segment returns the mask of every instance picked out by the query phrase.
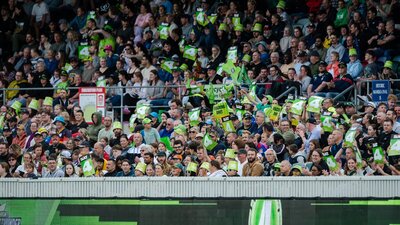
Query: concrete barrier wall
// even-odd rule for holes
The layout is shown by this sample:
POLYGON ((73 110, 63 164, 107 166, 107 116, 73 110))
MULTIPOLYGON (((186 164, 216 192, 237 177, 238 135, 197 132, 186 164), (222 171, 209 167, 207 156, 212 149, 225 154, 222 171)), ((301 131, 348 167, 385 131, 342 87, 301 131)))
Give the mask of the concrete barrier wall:
POLYGON ((394 177, 288 177, 216 178, 197 178, 181 177, 173 178, 169 177, 151 178, 60 178, 32 180, 28 179, 6 179, 0 181, 0 198, 396 198, 400 197, 400 178, 394 177))

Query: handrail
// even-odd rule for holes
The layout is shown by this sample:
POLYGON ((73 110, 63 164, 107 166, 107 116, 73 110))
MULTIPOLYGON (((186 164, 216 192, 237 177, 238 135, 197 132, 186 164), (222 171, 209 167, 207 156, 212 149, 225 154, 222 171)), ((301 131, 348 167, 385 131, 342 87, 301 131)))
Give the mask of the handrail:
POLYGON ((275 98, 278 100, 279 100, 287 94, 291 92, 293 90, 295 90, 295 98, 297 98, 297 94, 296 90, 297 88, 293 86, 291 87, 277 97, 275 98))
POLYGON ((332 99, 335 101, 340 98, 344 95, 346 94, 354 88, 355 88, 355 85, 354 84, 352 85, 351 86, 347 88, 332 99))

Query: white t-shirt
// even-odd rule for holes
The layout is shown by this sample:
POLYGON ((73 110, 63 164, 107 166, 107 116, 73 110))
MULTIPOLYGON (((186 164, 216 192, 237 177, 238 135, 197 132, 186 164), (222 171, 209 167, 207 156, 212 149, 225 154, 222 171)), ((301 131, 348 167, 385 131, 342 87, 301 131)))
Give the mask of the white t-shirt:
MULTIPOLYGON (((49 14, 49 12, 47 4, 44 2, 40 2, 42 3, 38 3, 34 4, 32 11, 32 16, 34 16, 36 22, 40 22, 45 14, 49 14)), ((48 18, 50 17, 47 17, 46 22, 48 22, 48 18)))

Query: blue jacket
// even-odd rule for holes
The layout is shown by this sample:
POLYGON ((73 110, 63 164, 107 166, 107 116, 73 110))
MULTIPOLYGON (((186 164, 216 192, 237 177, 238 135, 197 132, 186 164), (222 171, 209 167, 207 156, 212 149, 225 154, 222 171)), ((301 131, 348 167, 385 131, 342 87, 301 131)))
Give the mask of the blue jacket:
POLYGON ((360 60, 357 59, 355 62, 349 62, 347 65, 347 71, 351 76, 354 79, 352 80, 356 80, 360 77, 363 70, 363 67, 360 61, 360 60))

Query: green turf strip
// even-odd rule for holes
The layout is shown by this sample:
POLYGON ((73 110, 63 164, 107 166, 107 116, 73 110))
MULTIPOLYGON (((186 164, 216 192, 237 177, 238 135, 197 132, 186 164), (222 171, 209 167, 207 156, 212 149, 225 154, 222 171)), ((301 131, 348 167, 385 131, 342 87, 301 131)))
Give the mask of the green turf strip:
POLYGON ((311 203, 311 205, 318 206, 341 206, 339 205, 346 206, 366 206, 370 205, 372 206, 374 205, 391 206, 399 205, 400 207, 400 200, 380 200, 362 201, 357 200, 355 201, 349 201, 349 203, 311 203))
POLYGON ((180 205, 179 201, 168 201, 170 200, 162 201, 156 201, 148 200, 150 201, 142 200, 62 200, 59 205, 180 205))

